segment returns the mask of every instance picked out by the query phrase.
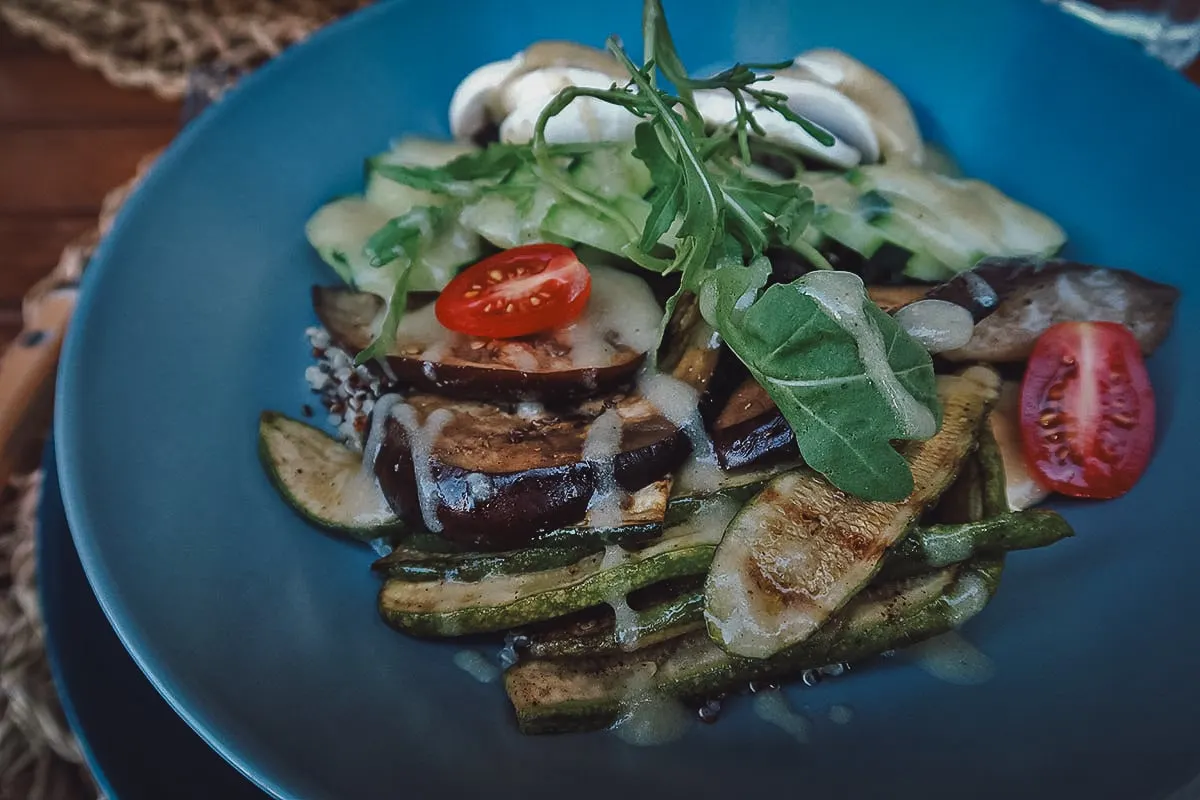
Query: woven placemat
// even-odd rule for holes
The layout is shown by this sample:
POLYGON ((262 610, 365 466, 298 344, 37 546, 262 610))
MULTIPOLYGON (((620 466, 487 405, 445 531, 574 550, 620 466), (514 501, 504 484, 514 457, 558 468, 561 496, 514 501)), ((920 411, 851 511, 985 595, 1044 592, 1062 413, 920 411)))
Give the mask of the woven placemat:
POLYGON ((236 73, 247 72, 335 18, 368 4, 368 0, 93 0, 1 0, 0 17, 19 34, 33 37, 51 49, 64 51, 79 64, 99 70, 110 82, 123 87, 148 88, 166 99, 178 99, 186 93, 190 72, 214 63, 225 64, 236 73))

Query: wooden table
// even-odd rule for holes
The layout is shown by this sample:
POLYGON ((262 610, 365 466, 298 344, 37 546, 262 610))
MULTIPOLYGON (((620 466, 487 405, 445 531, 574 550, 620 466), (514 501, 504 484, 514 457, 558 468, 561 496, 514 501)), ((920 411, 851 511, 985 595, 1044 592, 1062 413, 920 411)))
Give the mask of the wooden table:
MULTIPOLYGON (((62 249, 71 239, 94 224, 105 192, 129 179, 141 157, 169 142, 179 127, 180 104, 162 101, 147 91, 117 89, 109 84, 97 73, 77 67, 66 56, 45 51, 32 40, 17 38, 0 22, 0 348, 20 329, 20 303, 25 291, 55 264, 62 249)), ((1188 70, 1192 80, 1200 83, 1200 60, 1188 70)))

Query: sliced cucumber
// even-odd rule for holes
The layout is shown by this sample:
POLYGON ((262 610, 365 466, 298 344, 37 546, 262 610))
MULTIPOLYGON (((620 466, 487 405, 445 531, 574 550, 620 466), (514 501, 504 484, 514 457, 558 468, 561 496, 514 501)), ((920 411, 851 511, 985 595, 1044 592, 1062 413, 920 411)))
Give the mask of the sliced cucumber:
POLYGON ((319 429, 275 412, 264 412, 260 417, 258 441, 259 455, 268 476, 286 502, 309 522, 323 529, 360 541, 367 542, 401 530, 400 522, 385 501, 372 475, 363 469, 361 454, 348 448, 319 429))
POLYGON ((416 137, 407 137, 394 142, 390 150, 369 160, 367 166, 367 182, 365 199, 384 210, 391 217, 400 216, 416 207, 438 205, 446 201, 443 196, 417 189, 386 178, 379 174, 377 166, 387 164, 406 166, 437 167, 442 166, 460 156, 477 151, 477 147, 469 143, 433 140, 416 137))
POLYGON ((642 161, 634 157, 631 146, 600 147, 580 155, 569 170, 573 183, 580 188, 607 199, 613 199, 629 197, 642 198, 653 188, 653 183, 648 169, 642 161))
POLYGON ((872 588, 861 593, 812 637, 765 660, 730 656, 699 630, 648 649, 614 656, 524 661, 505 673, 505 686, 523 734, 538 734, 593 730, 609 727, 630 711, 630 705, 648 697, 702 698, 738 688, 750 680, 786 678, 806 669, 844 661, 854 662, 938 635, 965 622, 984 608, 998 586, 1003 565, 1002 559, 982 559, 872 588))
POLYGON ((310 243, 325 262, 330 265, 345 282, 365 291, 371 291, 385 297, 390 295, 390 285, 379 292, 370 286, 372 273, 381 272, 371 267, 363 249, 366 240, 390 219, 386 211, 360 197, 345 197, 334 200, 317 210, 306 223, 306 235, 310 243))
POLYGON ((930 440, 908 443, 904 447, 914 478, 914 490, 906 500, 896 503, 869 502, 845 495, 812 470, 797 470, 775 478, 735 517, 719 547, 706 584, 706 616, 710 635, 733 654, 762 659, 807 638, 866 584, 880 567, 882 556, 954 479, 967 456, 973 451, 981 423, 998 394, 999 376, 988 367, 971 367, 959 376, 940 376, 937 384, 944 412, 940 430, 930 440))
POLYGON ((450 636, 502 630, 560 616, 603 603, 622 601, 629 592, 668 579, 704 573, 727 523, 736 510, 736 504, 714 497, 710 506, 699 511, 689 523, 670 528, 660 540, 642 550, 628 551, 614 546, 564 567, 516 575, 501 575, 474 582, 444 580, 428 582, 388 580, 381 589, 378 606, 386 622, 405 632, 425 636, 450 636))
POLYGON ((554 189, 541 183, 507 184, 505 189, 488 193, 463 208, 460 218, 462 224, 498 248, 509 249, 517 246, 545 241, 541 229, 542 222, 559 197, 554 189))

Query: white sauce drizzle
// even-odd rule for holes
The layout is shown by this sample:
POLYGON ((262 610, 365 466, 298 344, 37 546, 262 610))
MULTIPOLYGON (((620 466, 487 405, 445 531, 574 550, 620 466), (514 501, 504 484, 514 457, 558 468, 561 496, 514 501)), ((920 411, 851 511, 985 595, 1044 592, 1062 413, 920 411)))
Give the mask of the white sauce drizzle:
POLYGON ((517 404, 515 412, 519 418, 529 420, 536 419, 542 416, 546 413, 546 409, 541 403, 533 402, 522 402, 517 404))
POLYGON ((615 475, 615 457, 620 451, 622 421, 619 412, 610 408, 595 419, 589 427, 582 451, 583 460, 592 464, 595 472, 595 488, 588 507, 589 523, 594 527, 614 527, 620 524, 622 516, 621 504, 623 493, 617 483, 615 475))
POLYGON ((652 662, 646 662, 635 669, 624 689, 621 702, 622 713, 612 728, 614 735, 625 743, 637 746, 651 746, 669 743, 680 739, 691 726, 694 715, 679 701, 656 690, 653 679, 658 667, 652 662))
MULTIPOLYGON (((615 618, 614 632, 617 643, 625 651, 637 650, 640 634, 636 612, 629 606, 625 592, 618 587, 605 597, 605 602, 612 608, 615 618)), ((616 544, 607 546, 600 567, 601 572, 625 563, 629 558, 629 552, 616 544)))
POLYGON ((585 312, 578 321, 565 329, 566 337, 571 347, 570 360, 575 368, 601 367, 610 361, 617 348, 605 337, 614 333, 621 343, 639 352, 647 352, 657 344, 657 328, 663 313, 647 283, 639 277, 597 264, 588 266, 592 279, 592 289, 585 312))
POLYGON ((957 632, 951 631, 908 648, 906 653, 923 670, 937 679, 958 685, 977 685, 987 682, 995 673, 994 663, 957 632))
POLYGON ((753 706, 755 714, 761 719, 778 727, 787 733, 798 743, 807 744, 810 739, 810 724, 807 718, 792 710, 782 692, 777 690, 759 692, 754 695, 753 706))
POLYGON ((352 510, 352 519, 357 525, 370 525, 395 517, 380 488, 375 473, 375 463, 382 445, 384 424, 392 408, 400 399, 398 395, 391 394, 380 397, 374 408, 370 430, 363 446, 362 468, 347 477, 340 493, 340 505, 352 510))
POLYGON ((984 309, 994 309, 1000 302, 999 295, 987 280, 973 270, 961 274, 973 302, 984 309))
POLYGON ((434 443, 444 427, 452 419, 452 413, 447 409, 437 409, 430 413, 422 425, 418 420, 415 409, 405 403, 397 403, 391 411, 391 416, 401 424, 407 435, 417 488, 418 499, 424 523, 427 529, 433 532, 441 532, 442 525, 436 514, 437 485, 432 476, 431 455, 434 443))
POLYGON ((871 323, 864 311, 864 286, 860 278, 852 273, 831 271, 816 271, 805 276, 798 284, 800 291, 814 300, 839 325, 854 337, 866 375, 893 409, 901 425, 904 437, 920 439, 932 437, 937 431, 936 421, 931 411, 916 400, 899 381, 889 365, 882 335, 876 326, 871 323))
POLYGON ((908 304, 895 313, 894 318, 898 325, 930 353, 939 353, 964 347, 971 339, 974 329, 974 319, 967 309, 955 303, 936 299, 927 299, 908 304))
POLYGON ((715 491, 723 480, 723 473, 718 464, 714 447, 705 429, 699 409, 699 394, 693 387, 671 376, 660 373, 649 373, 642 376, 639 382, 639 391, 663 416, 682 429, 692 444, 692 453, 677 479, 678 491, 689 493, 705 493, 715 491))
POLYGON ((454 664, 477 681, 484 684, 493 683, 500 678, 501 670, 481 653, 473 650, 461 650, 454 655, 453 660, 454 664))
POLYGON ((485 503, 493 497, 494 493, 494 486, 491 477, 483 473, 477 473, 471 472, 466 477, 466 482, 471 500, 476 503, 485 503))

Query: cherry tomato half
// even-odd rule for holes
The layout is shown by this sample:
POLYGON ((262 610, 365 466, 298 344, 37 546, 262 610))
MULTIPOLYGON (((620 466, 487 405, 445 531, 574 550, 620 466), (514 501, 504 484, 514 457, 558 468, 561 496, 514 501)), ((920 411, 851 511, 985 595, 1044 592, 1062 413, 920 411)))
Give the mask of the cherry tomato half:
POLYGON ((1128 492, 1143 473, 1151 456, 1155 431, 1155 404, 1153 392, 1137 341, 1125 326, 1110 322, 1067 322, 1050 327, 1038 340, 1029 361, 1021 389, 1021 429, 1025 459, 1034 478, 1046 488, 1070 496, 1090 498, 1113 498, 1128 492))
POLYGON ((495 338, 519 337, 566 325, 582 315, 591 291, 591 279, 588 270, 569 248, 554 244, 538 244, 518 247, 496 254, 469 267, 453 279, 439 295, 435 307, 436 318, 446 328, 472 336, 495 338))

